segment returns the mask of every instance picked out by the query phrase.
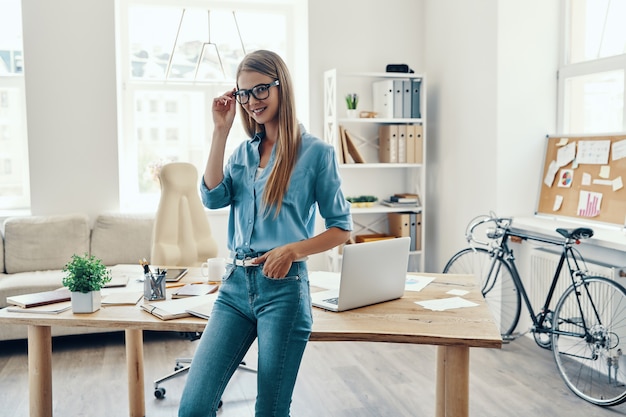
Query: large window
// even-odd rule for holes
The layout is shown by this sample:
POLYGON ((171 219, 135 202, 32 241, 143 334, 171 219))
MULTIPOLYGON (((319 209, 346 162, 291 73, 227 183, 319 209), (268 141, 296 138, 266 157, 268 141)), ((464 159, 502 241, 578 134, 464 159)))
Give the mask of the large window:
MULTIPOLYGON (((120 91, 120 189, 122 210, 153 210, 159 197, 159 185, 156 176, 161 165, 168 162, 181 161, 192 162, 202 174, 209 151, 212 131, 211 103, 213 98, 234 88, 236 67, 246 53, 259 49, 270 49, 280 54, 291 68, 295 61, 294 10, 293 1, 264 2, 164 1, 140 1, 129 0, 120 2, 118 31, 119 35, 120 91)), ((237 116, 228 144, 227 155, 246 137, 237 116)))
POLYGON ((563 8, 564 27, 563 36, 563 55, 559 72, 559 125, 563 134, 575 133, 584 134, 621 132, 626 130, 626 108, 624 104, 626 68, 626 27, 623 23, 623 18, 626 14, 626 2, 622 0, 565 0, 563 8))
POLYGON ((24 85, 23 68, 21 12, 21 0, 0 0, 0 210, 24 209, 29 207, 30 201, 28 152, 26 122, 25 90, 24 85))

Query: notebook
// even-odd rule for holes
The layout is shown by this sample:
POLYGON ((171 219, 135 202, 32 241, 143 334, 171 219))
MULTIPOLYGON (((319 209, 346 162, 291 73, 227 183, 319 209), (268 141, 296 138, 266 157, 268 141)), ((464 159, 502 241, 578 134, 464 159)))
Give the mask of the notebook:
POLYGON ((410 236, 400 238, 388 239, 348 245, 344 246, 341 270, 339 277, 339 288, 318 292, 311 294, 313 306, 337 312, 348 310, 399 298, 404 294, 408 263, 410 242, 410 236))

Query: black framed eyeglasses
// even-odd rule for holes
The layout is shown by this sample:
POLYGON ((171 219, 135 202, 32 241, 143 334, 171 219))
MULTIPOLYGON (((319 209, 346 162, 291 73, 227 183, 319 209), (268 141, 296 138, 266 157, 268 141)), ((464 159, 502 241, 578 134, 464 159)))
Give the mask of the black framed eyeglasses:
POLYGON ((241 89, 234 92, 234 95, 238 102, 243 105, 247 104, 249 100, 251 95, 258 100, 263 100, 268 98, 270 93, 270 88, 279 85, 279 80, 276 80, 271 83, 267 84, 260 84, 255 86, 251 89, 241 89))

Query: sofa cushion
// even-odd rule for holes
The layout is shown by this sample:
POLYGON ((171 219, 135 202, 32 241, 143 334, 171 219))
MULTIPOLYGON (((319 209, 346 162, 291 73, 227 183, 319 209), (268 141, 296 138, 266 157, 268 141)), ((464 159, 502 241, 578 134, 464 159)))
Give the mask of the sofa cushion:
POLYGON ((1 231, 0 233, 0 274, 5 272, 4 263, 4 235, 1 231))
POLYGON ((149 259, 150 255, 154 220, 154 215, 126 214, 117 213, 113 214, 103 214, 98 216, 93 227, 91 239, 91 254, 102 260, 105 265, 110 266, 118 264, 138 264, 139 260, 144 258, 149 259))
POLYGON ((8 274, 31 271, 56 270, 61 270, 74 254, 83 255, 89 251, 89 243, 90 231, 88 217, 83 214, 71 214, 67 215, 16 217, 6 219, 4 224, 5 248, 5 269, 8 274))

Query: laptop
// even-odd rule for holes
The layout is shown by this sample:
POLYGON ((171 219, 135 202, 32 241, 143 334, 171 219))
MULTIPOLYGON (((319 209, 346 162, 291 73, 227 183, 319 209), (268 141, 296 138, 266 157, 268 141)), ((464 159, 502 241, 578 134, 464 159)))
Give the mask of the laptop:
POLYGON ((339 288, 318 292, 311 294, 313 306, 337 312, 343 311, 396 299, 402 297, 404 293, 408 265, 410 241, 410 237, 402 237, 348 245, 344 246, 341 270, 339 277, 339 288))

